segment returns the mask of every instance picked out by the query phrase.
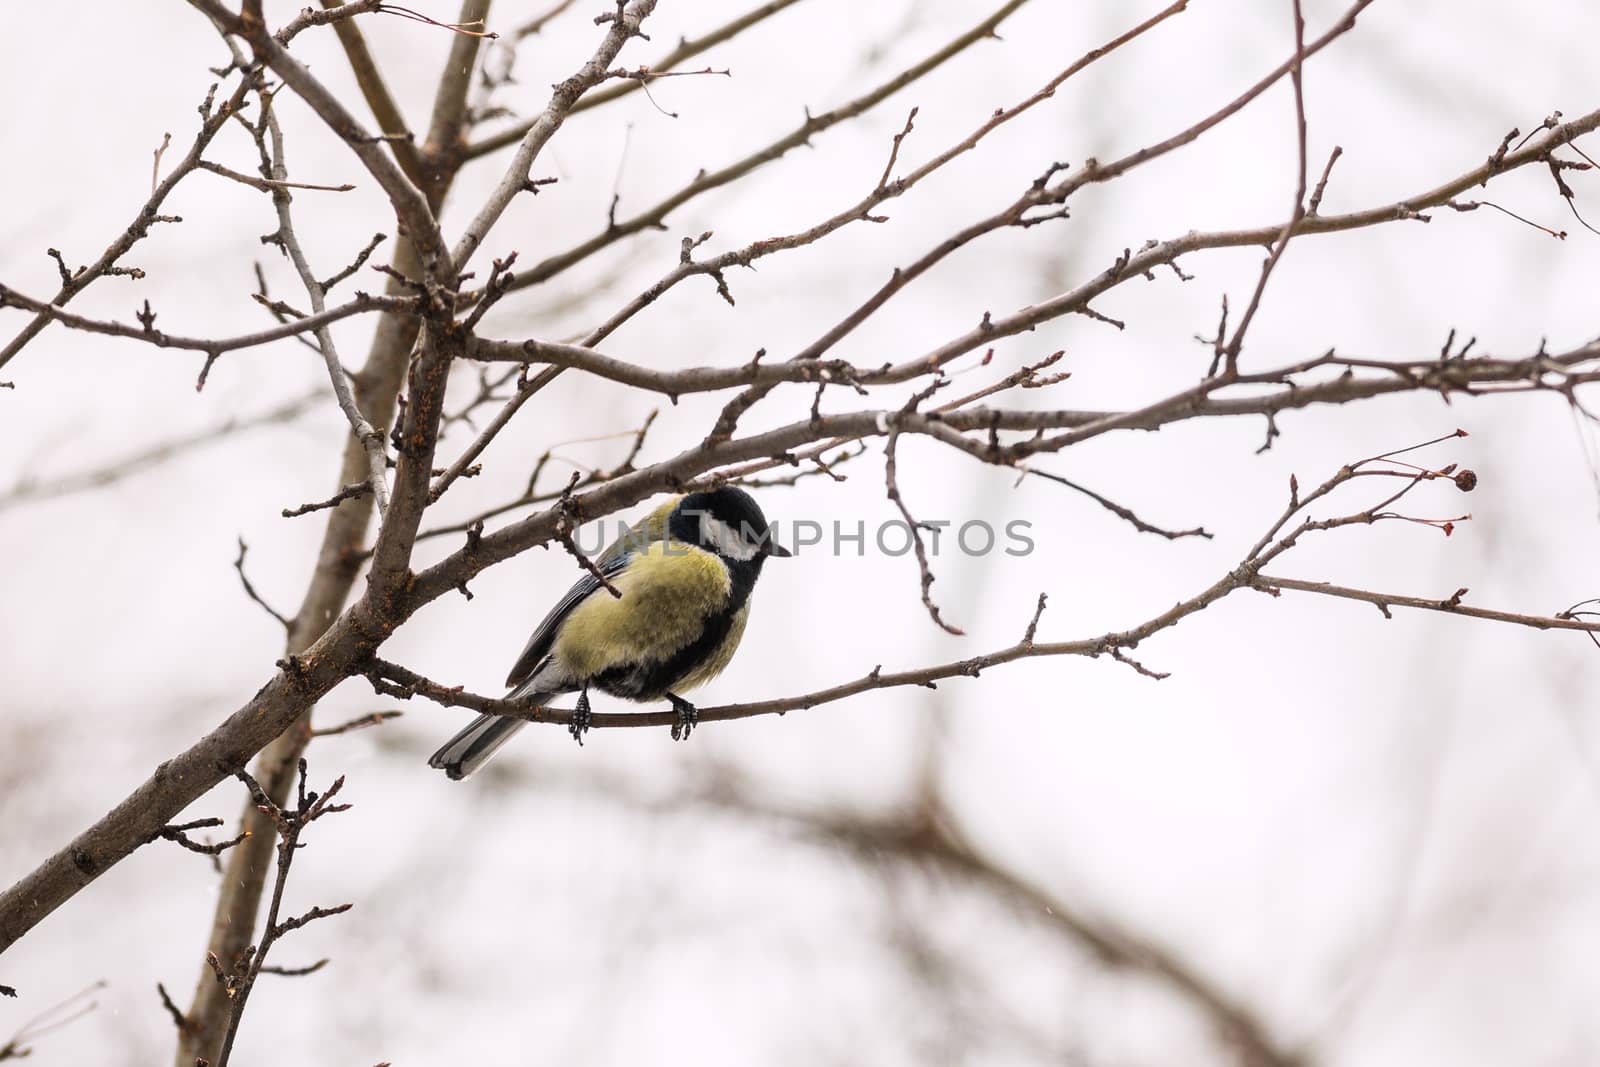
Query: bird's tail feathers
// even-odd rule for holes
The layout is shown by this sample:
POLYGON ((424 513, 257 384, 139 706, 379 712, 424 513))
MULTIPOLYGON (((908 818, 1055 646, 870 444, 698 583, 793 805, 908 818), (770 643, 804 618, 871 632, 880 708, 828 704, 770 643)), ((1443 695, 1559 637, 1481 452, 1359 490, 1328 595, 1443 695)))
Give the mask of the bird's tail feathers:
POLYGON ((440 748, 429 760, 429 766, 444 770, 451 780, 465 779, 483 766, 505 742, 528 723, 524 720, 486 714, 480 716, 440 748))

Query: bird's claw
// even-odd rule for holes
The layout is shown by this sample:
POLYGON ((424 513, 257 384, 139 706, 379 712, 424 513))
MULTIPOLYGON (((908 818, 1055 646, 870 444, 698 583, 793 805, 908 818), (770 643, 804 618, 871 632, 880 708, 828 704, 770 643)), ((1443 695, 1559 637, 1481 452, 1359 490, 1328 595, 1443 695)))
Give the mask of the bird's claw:
POLYGON ((698 722, 698 712, 694 705, 680 697, 668 694, 676 718, 671 730, 671 736, 673 740, 686 740, 698 722))
POLYGON ((569 727, 569 732, 581 747, 584 735, 589 729, 592 723, 592 713, 586 689, 579 696, 571 716, 569 727))

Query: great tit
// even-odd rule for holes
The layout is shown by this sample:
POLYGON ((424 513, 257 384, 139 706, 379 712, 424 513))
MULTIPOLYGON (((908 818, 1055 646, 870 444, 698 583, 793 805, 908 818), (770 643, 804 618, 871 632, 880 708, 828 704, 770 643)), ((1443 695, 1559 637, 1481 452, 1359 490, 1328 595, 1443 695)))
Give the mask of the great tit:
MULTIPOLYGON (((589 688, 634 701, 668 700, 677 715, 672 737, 685 738, 698 720, 695 707, 678 695, 712 679, 728 665, 743 635, 749 613, 749 598, 767 557, 793 555, 775 542, 761 509, 749 494, 733 486, 672 497, 616 540, 595 561, 604 582, 590 573, 576 583, 537 627, 507 677, 508 699, 539 705, 560 694, 579 692, 570 730, 580 741, 590 722, 589 688), (623 595, 614 597, 607 583, 623 595)), ((485 713, 438 750, 428 762, 456 781, 476 772, 526 721, 485 713)))

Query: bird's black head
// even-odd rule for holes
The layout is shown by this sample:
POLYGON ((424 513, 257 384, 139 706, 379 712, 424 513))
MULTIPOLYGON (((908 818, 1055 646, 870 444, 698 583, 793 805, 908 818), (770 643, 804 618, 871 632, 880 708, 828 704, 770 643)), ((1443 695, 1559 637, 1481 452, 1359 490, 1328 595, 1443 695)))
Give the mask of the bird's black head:
POLYGON ((669 533, 674 539, 693 544, 731 561, 754 561, 758 564, 767 556, 787 557, 793 554, 773 541, 766 518, 753 498, 745 491, 731 486, 688 494, 678 504, 669 519, 669 533))

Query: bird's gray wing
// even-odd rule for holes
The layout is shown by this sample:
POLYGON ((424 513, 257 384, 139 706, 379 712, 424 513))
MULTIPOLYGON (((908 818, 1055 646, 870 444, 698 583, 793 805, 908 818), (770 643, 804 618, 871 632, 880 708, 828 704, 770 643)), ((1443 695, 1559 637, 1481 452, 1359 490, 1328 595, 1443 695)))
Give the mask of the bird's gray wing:
MULTIPOLYGON (((576 607, 590 596, 603 589, 602 582, 592 574, 586 573, 550 611, 536 628, 514 665, 506 681, 507 688, 519 686, 532 676, 551 648, 561 624, 576 607)), ((632 552, 627 550, 615 552, 608 550, 597 565, 602 575, 609 579, 620 573, 632 557, 632 552)))

